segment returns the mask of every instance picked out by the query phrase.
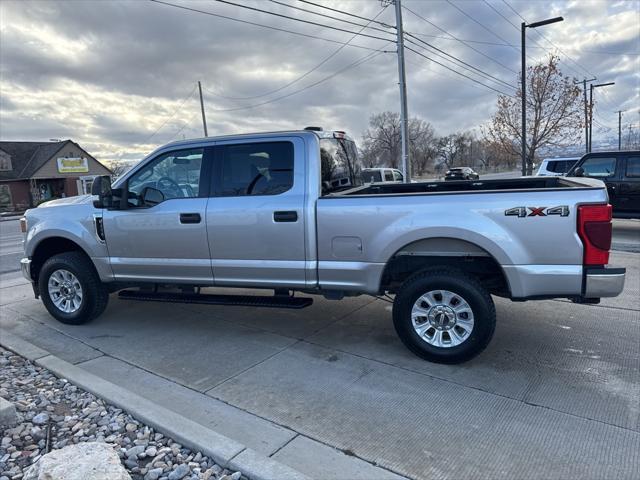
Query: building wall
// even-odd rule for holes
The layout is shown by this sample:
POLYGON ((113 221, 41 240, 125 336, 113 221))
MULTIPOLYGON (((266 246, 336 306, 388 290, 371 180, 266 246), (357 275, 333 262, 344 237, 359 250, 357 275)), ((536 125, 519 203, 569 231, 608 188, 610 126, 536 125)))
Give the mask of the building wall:
MULTIPOLYGON (((4 197, 0 199, 3 202, 0 205, 0 210, 9 211, 15 211, 27 209, 31 206, 31 200, 29 182, 25 180, 26 181, 0 182, 0 185, 6 185, 10 193, 10 197, 8 205, 5 203, 6 199, 4 197)), ((0 187, 1 192, 6 192, 5 187, 0 187)))
POLYGON ((64 193, 65 192, 65 197, 75 196, 79 194, 77 184, 78 177, 69 178, 71 177, 69 177, 65 179, 64 193))
POLYGON ((61 150, 42 166, 39 170, 34 173, 33 178, 62 178, 71 177, 75 178, 86 175, 110 175, 111 173, 108 169, 98 162, 87 155, 87 153, 69 141, 61 150), (61 173, 58 171, 57 158, 60 157, 87 157, 88 161, 89 171, 85 173, 61 173))

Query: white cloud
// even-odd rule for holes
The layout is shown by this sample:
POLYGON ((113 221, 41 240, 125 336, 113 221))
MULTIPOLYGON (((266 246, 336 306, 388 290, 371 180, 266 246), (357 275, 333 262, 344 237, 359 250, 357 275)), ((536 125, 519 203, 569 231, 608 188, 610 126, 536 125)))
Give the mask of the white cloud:
MULTIPOLYGON (((23 2, 3 1, 0 5, 0 139, 45 140, 52 138, 73 138, 99 158, 107 160, 139 158, 159 144, 177 138, 203 135, 196 93, 186 100, 198 80, 204 81, 209 131, 214 134, 296 128, 312 125, 348 130, 357 138, 366 127, 370 113, 398 109, 397 67, 394 53, 384 53, 311 88, 304 89, 344 68, 370 52, 348 46, 299 82, 272 94, 245 100, 224 99, 214 94, 230 97, 253 97, 278 89, 307 72, 334 51, 338 45, 140 1, 136 2, 23 2), (250 109, 227 111, 223 110, 272 100, 302 89, 299 93, 250 109)), ((624 117, 637 125, 637 109, 640 104, 640 2, 574 1, 528 2, 508 1, 528 22, 562 14, 566 21, 539 30, 553 45, 533 31, 527 31, 529 56, 538 60, 553 52, 560 54, 564 73, 581 78, 592 72, 602 81, 615 81, 617 86, 597 91, 597 120, 607 128, 617 128, 617 109, 630 110, 624 117)), ((458 38, 486 43, 461 43, 446 37, 445 33, 405 11, 405 29, 426 36, 420 38, 514 86, 519 64, 519 17, 503 2, 488 0, 513 26, 483 2, 451 0, 487 28, 472 21, 445 1, 404 0, 405 5, 458 38), (499 45, 504 39, 516 47, 499 45)), ((496 93, 411 53, 406 52, 410 115, 418 115, 430 121, 440 134, 477 127, 488 119, 495 105, 496 93)), ((179 2, 187 6, 345 42, 351 35, 210 2, 179 2)), ((340 1, 317 0, 371 19, 381 8, 378 0, 340 1)), ((267 10, 328 23, 356 31, 360 28, 313 16, 265 1, 246 2, 267 10)), ((459 67, 455 68, 503 91, 514 90, 459 67)), ((352 43, 379 49, 385 42, 360 37, 352 43)), ((393 25, 393 8, 388 8, 379 18, 393 25)), ((445 60, 410 44, 413 48, 447 64, 445 60)), ((289 0, 295 6, 312 7, 289 0)))

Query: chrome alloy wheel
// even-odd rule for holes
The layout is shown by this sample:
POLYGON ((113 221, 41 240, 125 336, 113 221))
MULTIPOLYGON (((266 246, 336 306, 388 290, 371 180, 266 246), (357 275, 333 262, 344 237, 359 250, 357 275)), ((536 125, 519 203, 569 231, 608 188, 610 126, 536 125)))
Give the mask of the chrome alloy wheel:
POLYGON ((76 276, 67 270, 60 269, 53 272, 50 276, 48 282, 48 293, 54 305, 61 311, 65 313, 74 313, 81 307, 83 299, 83 293, 82 288, 76 276))
POLYGON ((411 314, 412 324, 415 331, 421 339, 433 346, 446 348, 458 346, 467 340, 473 330, 474 322, 473 310, 464 298, 457 294, 446 290, 432 290, 421 296, 415 301, 411 314))

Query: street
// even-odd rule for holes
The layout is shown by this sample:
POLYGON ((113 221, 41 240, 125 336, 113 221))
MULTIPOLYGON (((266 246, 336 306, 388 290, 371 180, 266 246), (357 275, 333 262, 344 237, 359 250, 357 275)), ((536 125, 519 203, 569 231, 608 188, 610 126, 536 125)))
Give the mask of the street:
MULTIPOLYGON (((51 318, 18 272, 2 274, 0 284, 0 331, 18 336, 67 361, 318 479, 354 478, 454 478, 458 479, 499 478, 636 478, 640 467, 640 253, 613 251, 610 263, 628 268, 624 294, 595 305, 576 305, 564 299, 518 303, 495 297, 498 320, 495 337, 485 352, 466 364, 450 366, 427 363, 409 353, 396 337, 391 321, 391 304, 366 296, 335 302, 316 297, 314 305, 304 310, 289 310, 130 302, 112 295, 106 314, 84 326, 62 325, 51 318)), ((616 221, 616 245, 638 248, 640 221, 616 221)), ((3 243, 16 242, 16 223, 3 222, 3 243)))
POLYGON ((19 219, 14 219, 0 221, 0 274, 21 270, 19 262, 23 255, 23 248, 22 244, 23 236, 20 230, 19 219))

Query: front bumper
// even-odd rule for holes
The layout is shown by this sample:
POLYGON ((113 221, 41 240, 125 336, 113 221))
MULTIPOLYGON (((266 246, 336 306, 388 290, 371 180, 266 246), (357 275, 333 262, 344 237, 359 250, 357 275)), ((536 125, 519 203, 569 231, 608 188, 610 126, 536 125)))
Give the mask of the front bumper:
POLYGON ((617 296, 623 291, 625 279, 626 268, 593 268, 585 270, 584 289, 584 298, 591 298, 613 297, 617 296))
POLYGON ((22 258, 20 262, 21 266, 21 270, 24 277, 28 280, 33 283, 34 281, 31 275, 31 259, 27 258, 22 258))

